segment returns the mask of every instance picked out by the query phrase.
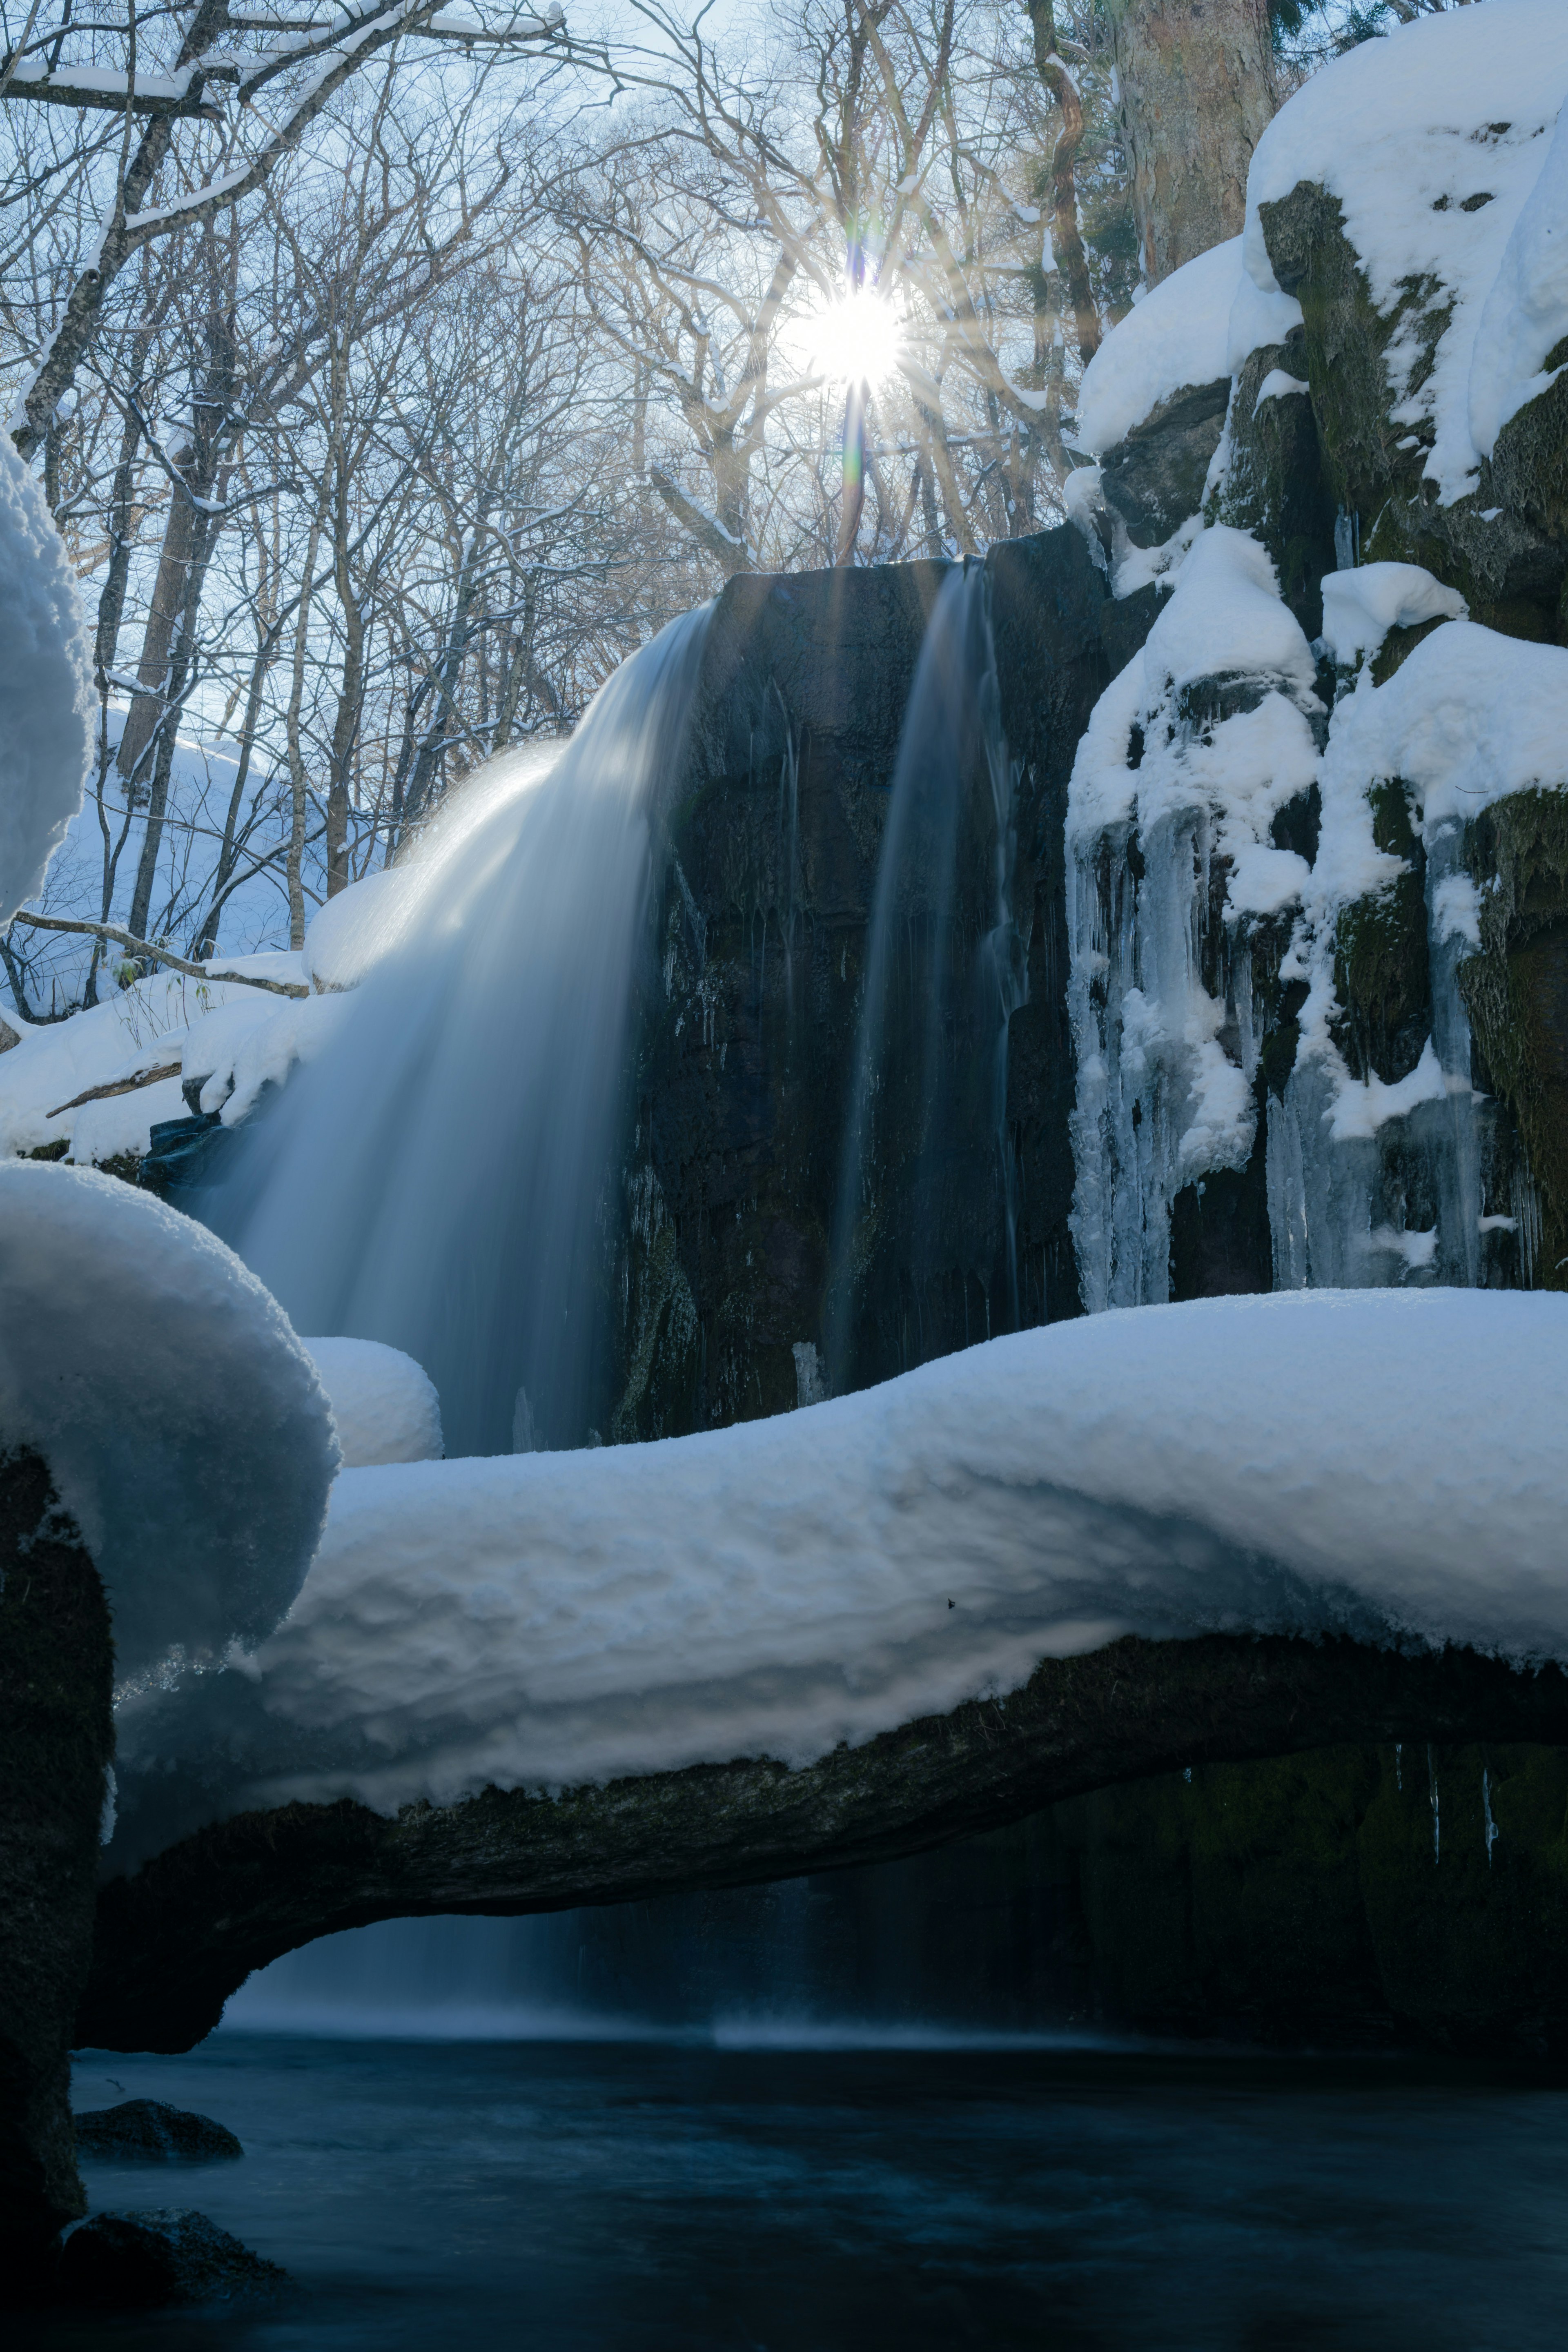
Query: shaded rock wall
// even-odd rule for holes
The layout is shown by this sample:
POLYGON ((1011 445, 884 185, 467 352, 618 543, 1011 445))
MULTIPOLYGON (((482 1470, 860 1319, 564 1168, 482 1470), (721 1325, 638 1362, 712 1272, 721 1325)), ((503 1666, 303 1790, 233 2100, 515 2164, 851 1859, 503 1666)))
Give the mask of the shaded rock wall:
POLYGON ((57 1502, 46 1464, 25 1451, 0 1457, 0 2279, 15 2280, 61 2226, 87 2210, 76 2167, 69 2108, 69 2056, 77 2003, 87 1977, 92 1943, 99 1832, 113 1738, 110 1713, 111 1643, 108 1604, 93 1562, 57 1502))
MULTIPOLYGON (((732 581, 720 600, 709 637, 683 787, 663 817, 654 940, 637 1003, 631 1133, 606 1291, 619 1339, 604 1433, 615 1440, 674 1434, 791 1408, 820 1392, 826 1363, 826 1293, 877 866, 909 692, 944 567, 920 565, 732 581)), ((1010 839, 1002 844, 984 769, 966 774, 950 939, 960 970, 972 972, 993 916, 997 854, 1005 855, 1027 997, 1009 1028, 1006 1100, 1016 1212, 1017 1320, 1026 1326, 1079 1311, 1067 1218, 1073 1181, 1066 1127, 1074 1083, 1065 1008, 1062 818, 1072 757, 1093 701, 1152 617, 1111 605, 1080 534, 1066 528, 995 549, 986 564, 1003 725, 1015 774, 1010 839)), ((876 1203, 874 1259, 858 1272, 847 1386, 859 1386, 1013 1326, 992 1139, 958 1117, 942 1142, 936 1261, 916 1251, 919 1139, 885 1121, 867 1181, 876 1203)), ((899 993, 914 1006, 929 976, 936 876, 902 909, 909 945, 899 993)), ((981 1018, 948 1044, 959 1070, 971 1072, 985 1031, 981 1018)))

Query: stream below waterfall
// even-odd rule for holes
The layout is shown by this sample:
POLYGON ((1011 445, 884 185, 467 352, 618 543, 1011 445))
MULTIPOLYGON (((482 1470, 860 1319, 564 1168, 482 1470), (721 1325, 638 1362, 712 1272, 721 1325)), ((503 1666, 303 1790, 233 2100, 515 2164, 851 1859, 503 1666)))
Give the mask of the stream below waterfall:
POLYGON ((87 2165, 93 2208, 194 2205, 289 2270, 292 2286, 270 2309, 21 2322, 13 2352, 837 2352, 841 2348, 1037 2345, 1080 2352, 1288 2352, 1331 2345, 1353 2352, 1523 2352, 1560 2344, 1568 2290, 1568 2090, 1502 2073, 1376 2058, 1312 2062, 1032 2041, 1011 2046, 931 2037, 925 2047, 718 2045, 710 2036, 613 2042, 327 2042, 222 2031, 185 2058, 81 2054, 74 2091, 79 2106, 150 2095, 217 2116, 245 2142, 244 2162, 171 2170, 87 2165))

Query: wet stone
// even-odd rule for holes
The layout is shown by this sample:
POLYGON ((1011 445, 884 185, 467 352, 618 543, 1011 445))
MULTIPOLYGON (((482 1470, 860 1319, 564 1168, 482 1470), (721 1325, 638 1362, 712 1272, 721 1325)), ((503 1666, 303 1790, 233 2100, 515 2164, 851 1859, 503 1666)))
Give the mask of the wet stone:
POLYGON ((258 2300, 273 2294, 286 2283, 287 2273, 193 2209, 99 2212, 66 2240, 60 2261, 59 2289, 61 2301, 102 2309, 145 2309, 167 2305, 258 2300))
POLYGON ((237 2159, 245 2153, 236 2135, 208 2117, 153 2100, 133 2099, 105 2109, 79 2113, 74 2119, 79 2155, 123 2163, 207 2162, 237 2159))

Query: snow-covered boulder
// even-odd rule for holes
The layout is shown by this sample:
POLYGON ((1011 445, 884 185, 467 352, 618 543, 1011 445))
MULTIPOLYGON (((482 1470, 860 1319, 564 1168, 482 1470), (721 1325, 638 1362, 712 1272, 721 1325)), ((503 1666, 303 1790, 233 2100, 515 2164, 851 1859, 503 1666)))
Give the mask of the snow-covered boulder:
POLYGON ((19 459, 7 435, 0 435, 0 923, 38 889, 49 860, 79 807, 91 748, 92 677, 89 648, 71 564, 37 486, 19 459))
POLYGON ((444 1452, 438 1395, 422 1367, 407 1353, 379 1342, 343 1337, 302 1339, 329 1398, 344 1467, 358 1469, 391 1464, 440 1459, 444 1452))
POLYGON ((89 1171, 15 1161, 0 1164, 0 1438, 36 1448, 47 1460, 62 1500, 79 1526, 110 1595, 119 1675, 132 1685, 156 1677, 172 1658, 213 1664, 233 1643, 254 1643, 273 1630, 300 1590, 316 1547, 339 1454, 329 1405, 313 1365, 272 1297, 224 1244, 198 1225, 114 1179, 89 1171))

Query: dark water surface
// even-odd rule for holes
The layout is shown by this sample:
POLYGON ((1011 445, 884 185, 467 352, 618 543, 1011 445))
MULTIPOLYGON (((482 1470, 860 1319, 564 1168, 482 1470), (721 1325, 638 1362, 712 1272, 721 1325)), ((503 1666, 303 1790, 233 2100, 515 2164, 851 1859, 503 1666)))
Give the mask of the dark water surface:
POLYGON ((560 2352, 818 2352, 818 2347, 1003 2346, 1316 2352, 1321 2347, 1523 2352, 1568 2341, 1568 2090, 1520 2076, 1370 2061, 1289 2062, 1048 2047, 721 2047, 688 2042, 337 2042, 224 2032, 184 2059, 86 2055, 77 2068, 79 2105, 152 2095, 216 2116, 246 2143, 245 2162, 174 2169, 88 2166, 93 2207, 196 2206, 291 2273, 291 2292, 265 2312, 22 2322, 13 2347, 152 2352, 357 2352, 357 2347, 560 2352))

